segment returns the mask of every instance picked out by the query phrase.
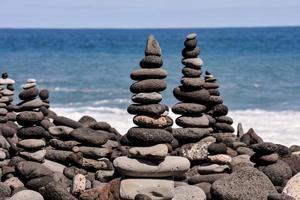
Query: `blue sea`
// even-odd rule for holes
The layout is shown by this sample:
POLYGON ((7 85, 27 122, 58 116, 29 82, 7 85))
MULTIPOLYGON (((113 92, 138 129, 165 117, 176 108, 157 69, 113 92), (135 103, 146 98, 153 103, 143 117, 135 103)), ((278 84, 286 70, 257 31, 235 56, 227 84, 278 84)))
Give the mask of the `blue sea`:
POLYGON ((29 78, 36 78, 39 88, 48 88, 51 94, 51 107, 59 114, 77 119, 84 114, 92 115, 99 120, 108 121, 123 134, 132 124, 132 117, 126 113, 126 108, 130 103, 130 96, 129 87, 132 82, 129 77, 131 72, 139 67, 139 61, 143 58, 146 39, 152 32, 159 42, 163 52, 164 67, 169 73, 167 78, 168 88, 163 94, 165 103, 170 106, 177 102, 172 93, 173 88, 180 84, 181 72, 181 53, 185 36, 192 31, 198 34, 198 44, 202 50, 200 56, 205 62, 203 70, 207 70, 215 75, 221 86, 220 90, 226 104, 230 109, 230 116, 234 118, 235 123, 242 122, 246 130, 252 127, 266 140, 284 143, 289 145, 298 141, 300 145, 300 27, 279 27, 277 28, 225 28, 203 29, 84 29, 77 30, 33 29, 0 29, 0 72, 8 72, 11 78, 15 79, 17 92, 21 91, 21 85, 29 78))

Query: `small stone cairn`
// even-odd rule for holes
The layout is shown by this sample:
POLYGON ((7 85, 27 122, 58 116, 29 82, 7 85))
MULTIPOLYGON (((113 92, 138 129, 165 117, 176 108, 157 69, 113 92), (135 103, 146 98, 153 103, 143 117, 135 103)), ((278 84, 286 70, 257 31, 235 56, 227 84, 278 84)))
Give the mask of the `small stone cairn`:
POLYGON ((145 195, 153 199, 172 199, 174 195, 174 181, 171 179, 177 174, 185 173, 190 167, 190 163, 186 158, 174 156, 168 156, 168 151, 170 150, 173 137, 171 132, 172 120, 168 115, 168 107, 159 103, 162 99, 160 92, 166 89, 166 83, 163 79, 167 76, 167 72, 160 68, 163 64, 161 56, 161 50, 158 43, 151 34, 147 41, 145 52, 145 57, 141 60, 140 65, 141 69, 132 72, 131 77, 136 82, 131 85, 130 90, 134 95, 132 98, 133 104, 128 107, 128 113, 136 115, 132 121, 139 127, 132 127, 123 138, 122 141, 130 146, 128 152, 128 156, 117 157, 114 161, 114 165, 116 169, 123 177, 120 184, 120 197, 123 199, 134 199, 139 197, 145 195))

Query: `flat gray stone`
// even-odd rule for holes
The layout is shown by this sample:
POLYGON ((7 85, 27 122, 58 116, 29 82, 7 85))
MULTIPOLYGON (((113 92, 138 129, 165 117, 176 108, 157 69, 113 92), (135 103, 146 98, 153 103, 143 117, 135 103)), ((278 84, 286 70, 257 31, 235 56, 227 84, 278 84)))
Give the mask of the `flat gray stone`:
POLYGON ((128 152, 130 157, 138 158, 155 159, 161 159, 165 158, 168 154, 168 146, 164 144, 160 144, 156 145, 148 147, 136 147, 130 148, 128 152))

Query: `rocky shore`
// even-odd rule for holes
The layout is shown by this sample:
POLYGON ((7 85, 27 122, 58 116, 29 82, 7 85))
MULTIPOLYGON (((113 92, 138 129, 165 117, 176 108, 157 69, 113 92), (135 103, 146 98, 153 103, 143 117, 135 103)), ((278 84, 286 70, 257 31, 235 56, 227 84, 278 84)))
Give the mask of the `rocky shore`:
POLYGON ((196 34, 192 33, 186 36, 182 53, 182 76, 179 86, 173 89, 174 96, 179 102, 172 106, 172 111, 180 116, 176 119, 169 118, 169 106, 162 104, 163 97, 162 92, 167 89, 167 71, 163 67, 162 53, 158 41, 151 34, 147 40, 144 57, 140 62, 140 68, 133 71, 130 76, 134 83, 129 87, 132 94, 132 104, 128 106, 128 113, 134 115, 133 121, 136 126, 121 134, 108 123, 98 121, 90 116, 84 116, 78 121, 57 115, 50 107, 50 95, 48 90, 39 88, 35 79, 27 79, 18 97, 20 102, 14 103, 15 81, 3 72, 0 83, 0 200, 122 200, 210 200, 300 200, 300 146, 294 145, 290 147, 264 140, 252 129, 245 131, 240 123, 236 130, 232 127, 233 119, 227 116, 229 108, 225 105, 218 89, 219 85, 212 73, 206 71, 203 79, 203 62, 201 58, 196 34), (172 128, 174 119, 179 128, 172 128))

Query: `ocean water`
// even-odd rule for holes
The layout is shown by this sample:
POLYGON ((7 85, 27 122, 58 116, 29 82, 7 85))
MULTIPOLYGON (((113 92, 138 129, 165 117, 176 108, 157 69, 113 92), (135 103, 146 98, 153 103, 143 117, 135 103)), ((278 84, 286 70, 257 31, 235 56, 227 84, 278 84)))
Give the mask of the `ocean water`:
POLYGON ((59 114, 78 119, 85 114, 93 116, 99 120, 107 121, 124 134, 131 125, 132 116, 127 114, 126 109, 130 102, 130 96, 129 87, 132 82, 129 77, 131 72, 139 67, 139 62, 143 57, 146 39, 149 34, 153 33, 159 42, 163 52, 164 67, 169 73, 167 78, 168 88, 163 94, 165 103, 170 106, 177 102, 172 93, 173 88, 179 85, 181 74, 181 52, 185 35, 195 31, 198 35, 198 44, 202 50, 200 56, 204 61, 204 70, 208 70, 215 75, 221 86, 220 90, 226 104, 231 109, 229 114, 234 120, 236 124, 241 121, 246 130, 252 126, 265 140, 286 144, 300 144, 300 27, 283 27, 281 28, 237 28, 203 29, 134 29, 88 30, 8 29, 0 29, 0 72, 7 71, 16 82, 17 93, 21 90, 20 86, 29 78, 36 78, 40 88, 48 88, 51 94, 51 107, 59 114))

